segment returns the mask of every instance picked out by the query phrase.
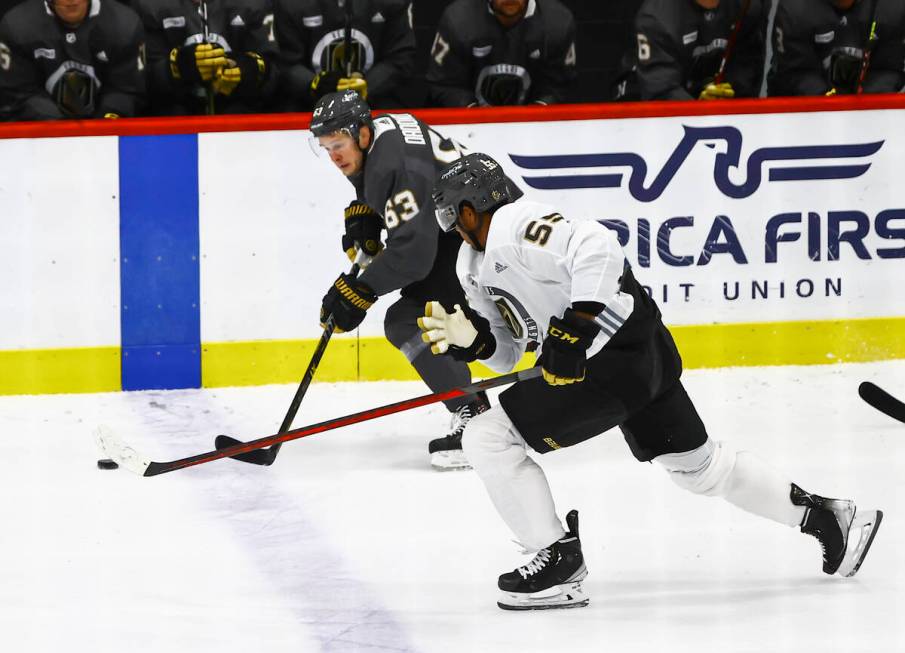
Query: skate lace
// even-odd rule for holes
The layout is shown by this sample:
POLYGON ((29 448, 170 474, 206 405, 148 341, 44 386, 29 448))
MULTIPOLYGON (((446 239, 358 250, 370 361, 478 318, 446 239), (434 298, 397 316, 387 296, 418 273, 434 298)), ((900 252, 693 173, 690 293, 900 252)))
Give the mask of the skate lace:
POLYGON ((532 561, 526 565, 518 568, 519 574, 524 578, 539 572, 551 561, 551 550, 547 548, 540 550, 532 561))
POLYGON ((472 419, 473 415, 470 405, 464 405, 459 408, 452 414, 450 427, 451 431, 448 437, 460 436, 468 422, 472 419))

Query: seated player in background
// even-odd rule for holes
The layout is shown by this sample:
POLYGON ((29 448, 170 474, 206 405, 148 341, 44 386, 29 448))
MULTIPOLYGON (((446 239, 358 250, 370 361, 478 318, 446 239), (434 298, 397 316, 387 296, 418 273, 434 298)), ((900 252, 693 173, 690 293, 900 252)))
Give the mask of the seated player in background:
MULTIPOLYGON (((378 297, 399 289, 402 295, 386 312, 384 327, 388 340, 403 353, 433 393, 470 383, 471 373, 466 363, 454 356, 433 356, 421 339, 417 321, 425 302, 433 298, 448 306, 465 301, 455 271, 455 262, 461 240, 454 234, 442 232, 435 221, 430 193, 439 169, 462 156, 459 146, 409 114, 385 114, 372 119, 369 106, 353 89, 324 96, 315 107, 310 128, 319 145, 355 189, 357 199, 346 208, 343 250, 364 269, 358 277, 341 273, 324 297, 320 315, 322 324, 332 314, 337 331, 351 331, 357 328, 378 297), (386 231, 386 246, 380 245, 382 231, 386 231)), ((446 401, 445 406, 453 414, 450 433, 429 443, 430 464, 439 469, 468 468, 461 449, 461 431, 470 419, 490 406, 482 393, 446 401)), ((522 194, 512 185, 512 195, 522 194)))
POLYGON ((469 302, 450 312, 437 302, 430 302, 418 323, 436 353, 459 351, 466 360, 480 360, 498 372, 510 371, 531 342, 540 346, 542 377, 521 382, 501 392, 499 404, 469 421, 463 437, 464 451, 502 518, 525 548, 538 553, 530 563, 498 577, 503 609, 563 608, 588 604, 581 582, 587 574, 579 540, 577 510, 566 515, 566 532, 556 515, 553 498, 543 470, 527 454, 528 447, 541 454, 578 444, 618 425, 636 460, 657 462, 679 486, 694 493, 720 497, 745 510, 817 537, 823 549, 823 572, 851 577, 859 569, 882 518, 882 512, 857 510, 853 501, 830 499, 808 493, 755 455, 710 438, 681 382, 682 360, 656 304, 636 280, 614 233, 593 220, 568 221, 550 206, 510 197, 501 166, 487 155, 474 153, 449 166, 441 173, 432 197, 441 230, 458 232, 464 241, 456 268, 469 302))
POLYGON ((905 84, 905 2, 891 2, 871 0, 783 0, 777 7, 772 36, 773 53, 768 79, 768 96, 802 96, 868 93, 900 92, 905 84))
POLYGON ((575 22, 570 11, 557 0, 456 0, 443 12, 434 41, 427 75, 430 103, 445 107, 519 105, 534 103, 549 104, 566 102, 576 77, 575 22))
POLYGON ((280 52, 281 72, 283 76, 280 109, 295 111, 310 111, 318 99, 328 93, 350 89, 355 90, 374 108, 399 107, 396 91, 410 80, 415 68, 415 41, 409 0, 275 0, 275 32, 280 52), (350 53, 345 53, 345 26, 350 19, 350 53))
POLYGON ((272 31, 271 0, 133 0, 133 5, 141 17, 147 34, 148 77, 151 113, 158 115, 178 115, 262 112, 268 110, 271 97, 276 89, 278 77, 275 63, 277 50, 272 31))
POLYGON ((11 120, 75 119, 131 117, 138 113, 145 101, 144 34, 138 16, 128 7, 114 1, 84 0, 25 0, 8 11, 0 24, 0 103, 11 120))
POLYGON ((614 98, 622 100, 653 100, 726 99, 736 97, 757 97, 760 91, 765 54, 763 0, 644 0, 635 18, 636 47, 627 53, 623 62, 623 71, 614 98))

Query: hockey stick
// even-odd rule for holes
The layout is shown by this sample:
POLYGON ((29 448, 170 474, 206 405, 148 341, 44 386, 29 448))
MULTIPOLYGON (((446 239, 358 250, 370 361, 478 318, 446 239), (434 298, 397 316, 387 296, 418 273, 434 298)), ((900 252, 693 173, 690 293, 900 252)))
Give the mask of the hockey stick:
MULTIPOLYGON (((208 20, 208 8, 206 0, 201 0, 199 8, 199 13, 202 19, 203 33, 204 43, 210 43, 208 20)), ((205 86, 206 105, 205 109, 207 115, 215 115, 215 98, 210 83, 206 83, 205 86)))
MULTIPOLYGON (((327 318, 322 335, 288 410, 279 429, 278 434, 285 434, 291 427, 301 403, 311 383, 333 333, 336 330, 332 315, 327 318)), ((278 443, 267 449, 262 449, 232 456, 236 460, 253 464, 268 466, 274 463, 282 443, 278 443)), ((215 440, 215 447, 219 450, 228 448, 242 443, 241 441, 226 435, 218 435, 215 440)), ((359 266, 356 262, 348 274, 353 277, 357 277, 359 266)))
POLYGON ((723 83, 725 76, 725 70, 730 59, 733 54, 742 25, 751 5, 751 0, 744 0, 742 7, 730 33, 726 48, 721 59, 719 68, 717 74, 714 79, 713 84, 719 84, 723 83))
POLYGON ((473 394, 493 388, 542 376, 542 368, 538 366, 527 370, 519 371, 462 386, 446 391, 421 396, 321 422, 316 424, 261 438, 229 447, 167 462, 154 462, 144 456, 121 440, 107 427, 99 426, 95 434, 97 442, 105 455, 133 473, 147 477, 162 474, 263 448, 338 428, 405 411, 431 404, 473 394))
POLYGON ((872 407, 894 419, 899 421, 905 423, 905 404, 871 382, 863 382, 859 385, 858 392, 861 398, 872 407))
MULTIPOLYGON (((283 434, 288 432, 302 400, 310 384, 335 328, 331 315, 325 324, 323 333, 303 378, 298 388, 288 411, 279 429, 278 434, 283 434)), ((230 456, 237 460, 253 464, 268 466, 274 462, 282 444, 278 442, 268 449, 260 449, 230 456)), ((215 449, 220 450, 231 448, 244 443, 228 435, 218 435, 215 439, 215 449)))
POLYGON ((863 84, 866 78, 870 64, 873 50, 879 38, 877 31, 878 23, 878 14, 879 0, 872 0, 870 24, 867 41, 864 47, 859 75, 858 84, 856 94, 863 94, 863 84))
POLYGON ((353 0, 345 0, 345 20, 343 46, 343 73, 347 78, 351 77, 352 49, 352 4, 353 0))

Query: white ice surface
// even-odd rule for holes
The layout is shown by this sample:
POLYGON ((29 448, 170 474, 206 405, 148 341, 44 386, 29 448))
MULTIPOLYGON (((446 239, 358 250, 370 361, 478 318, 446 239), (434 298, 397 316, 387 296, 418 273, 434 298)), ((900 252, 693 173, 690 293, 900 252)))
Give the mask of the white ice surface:
MULTIPOLYGON (((753 451, 785 470, 804 489, 885 510, 885 519, 863 568, 853 580, 822 574, 819 547, 814 539, 735 509, 720 500, 689 495, 673 485, 659 469, 634 462, 617 431, 542 458, 561 514, 579 507, 591 606, 577 610, 511 613, 496 608, 496 576, 528 560, 521 557, 472 472, 435 473, 428 467, 427 441, 445 431, 448 419, 441 407, 424 408, 285 444, 274 467, 265 468, 224 460, 151 478, 97 469, 92 429, 104 422, 153 460, 164 461, 209 451, 218 432, 249 439, 275 431, 296 389, 293 385, 230 389, 16 397, 0 397, 0 652, 285 652, 356 651, 505 652, 644 651, 685 652, 880 652, 905 650, 905 525, 905 427, 863 404, 855 392, 860 381, 872 380, 899 396, 905 395, 905 361, 873 364, 691 371, 683 378, 713 436, 753 451)), ((303 402, 296 426, 425 393, 420 383, 314 384, 303 402)))

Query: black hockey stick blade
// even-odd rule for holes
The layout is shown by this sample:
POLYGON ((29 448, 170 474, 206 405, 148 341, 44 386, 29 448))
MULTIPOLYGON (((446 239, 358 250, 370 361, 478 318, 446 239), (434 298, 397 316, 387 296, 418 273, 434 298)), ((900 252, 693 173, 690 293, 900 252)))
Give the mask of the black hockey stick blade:
MULTIPOLYGON (((253 450, 246 453, 237 454, 230 457, 236 460, 252 464, 267 466, 272 465, 276 458, 278 451, 271 448, 253 450)), ((221 450, 233 447, 240 444, 244 444, 244 442, 226 435, 218 435, 215 439, 215 446, 217 450, 221 450)))
POLYGON ((905 423, 905 404, 894 397, 878 386, 870 382, 863 382, 859 385, 858 392, 861 398, 867 403, 879 411, 900 422, 905 423))
MULTIPOLYGON (((278 434, 286 433, 290 428, 305 394, 313 379, 315 373, 335 329, 331 315, 325 325, 323 333, 301 382, 295 394, 289 409, 279 429, 278 434)), ((238 454, 230 457, 236 460, 257 465, 270 466, 275 461, 281 446, 280 442, 271 447, 238 454)), ((219 450, 226 449, 244 443, 239 440, 226 435, 218 435, 215 439, 215 448, 219 450)))
MULTIPOLYGON (((327 318, 322 335, 278 432, 280 434, 287 432, 291 427, 301 403, 311 383, 335 329, 334 319, 332 315, 327 318)), ((278 443, 267 449, 257 450, 232 456, 235 460, 258 465, 271 466, 274 462, 283 443, 278 443)), ((226 435, 218 435, 215 440, 216 449, 225 449, 243 443, 239 440, 226 435)), ((357 276, 360 270, 359 263, 354 263, 349 273, 353 278, 357 276)))
POLYGON ((97 442, 103 452, 122 467, 142 476, 153 476, 245 453, 323 432, 454 398, 475 394, 482 391, 524 380, 535 379, 541 376, 542 367, 534 367, 529 369, 511 373, 459 387, 443 392, 425 395, 336 418, 308 426, 238 444, 224 449, 211 451, 185 458, 164 462, 152 461, 121 440, 109 428, 99 427, 96 432, 97 442))

